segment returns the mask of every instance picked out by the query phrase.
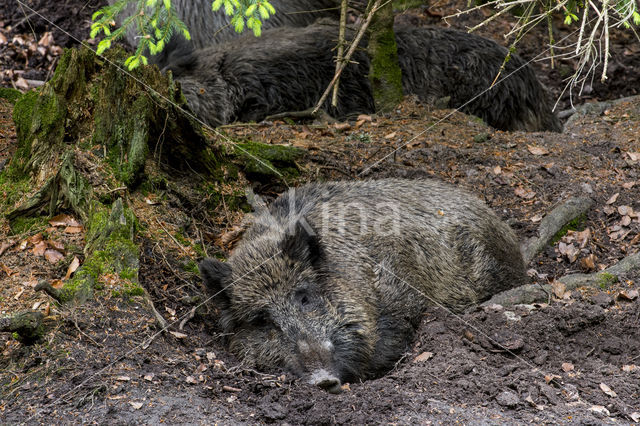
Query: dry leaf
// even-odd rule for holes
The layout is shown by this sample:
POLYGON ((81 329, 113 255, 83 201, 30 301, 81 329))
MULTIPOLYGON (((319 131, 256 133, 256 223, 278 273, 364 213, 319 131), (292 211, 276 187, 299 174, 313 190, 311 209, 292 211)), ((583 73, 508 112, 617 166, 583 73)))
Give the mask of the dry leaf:
POLYGON ((64 258, 63 254, 56 250, 50 249, 46 249, 44 253, 44 257, 51 263, 54 264, 64 258))
POLYGON ((334 128, 337 130, 346 130, 351 128, 351 126, 349 123, 345 122, 343 123, 336 123, 334 124, 334 128))
POLYGON ((566 256, 570 263, 574 263, 577 259, 579 253, 579 249, 573 244, 567 244, 563 242, 560 242, 557 249, 560 254, 566 256))
POLYGON ((32 248, 32 253, 37 256, 43 256, 45 252, 48 247, 48 244, 44 241, 40 241, 34 245, 33 250, 32 248))
POLYGON ((624 365, 622 366, 622 370, 625 372, 633 372, 639 368, 636 365, 632 364, 628 365, 624 365))
POLYGON ((131 380, 129 376, 119 376, 115 378, 117 379, 115 380, 120 381, 129 381, 131 380))
POLYGON ((563 363, 562 363, 561 367, 564 372, 568 372, 574 370, 574 365, 570 363, 565 363, 567 362, 563 363))
POLYGON ((70 234, 78 233, 82 232, 83 228, 82 226, 69 226, 65 228, 64 232, 70 234))
POLYGON ((152 381, 155 375, 153 374, 155 373, 151 373, 149 374, 148 374, 144 376, 144 380, 148 381, 152 381))
POLYGON ((629 417, 636 423, 640 423, 640 413, 638 412, 634 412, 630 414, 629 413, 629 417))
POLYGON ((50 225, 55 227, 64 226, 80 226, 80 223, 78 222, 72 217, 66 214, 61 214, 52 218, 48 221, 50 225))
POLYGON ((29 85, 27 81, 27 80, 22 77, 19 77, 14 83, 16 87, 17 88, 24 91, 29 90, 29 85))
POLYGON ((531 222, 536 223, 540 222, 542 220, 542 216, 540 214, 535 214, 531 219, 530 218, 531 222))
POLYGON ((638 298, 639 294, 638 290, 632 289, 628 290, 623 290, 619 292, 618 298, 619 300, 623 300, 632 301, 638 298))
POLYGON ((555 380, 560 380, 561 378, 561 376, 550 374, 549 375, 545 375, 545 377, 544 378, 546 383, 548 384, 555 380))
POLYGON ((525 189, 521 187, 518 187, 514 189, 514 193, 518 196, 525 199, 530 199, 535 197, 535 193, 532 191, 525 189))
POLYGON ((53 45, 53 37, 51 32, 45 32, 44 34, 38 42, 38 45, 43 46, 50 46, 52 43, 53 45))
POLYGON ((355 128, 357 129, 361 127, 365 122, 365 120, 357 120, 355 124, 355 128))
POLYGON ((64 253, 65 249, 64 247, 64 243, 60 241, 54 240, 48 240, 47 243, 49 246, 51 248, 61 252, 62 253, 64 253))
POLYGON ((527 145, 527 148, 530 153, 534 155, 545 155, 549 153, 549 152, 546 148, 538 146, 531 145, 527 145))
POLYGON ((624 205, 623 206, 619 206, 617 209, 618 213, 622 216, 629 215, 627 216, 632 216, 634 215, 632 207, 624 205))
POLYGON ((28 238, 27 240, 29 243, 34 245, 38 243, 43 241, 43 237, 41 233, 38 233, 28 238))
POLYGON ((186 338, 189 336, 186 334, 174 331, 170 331, 170 335, 171 333, 175 338, 180 339, 186 338))
POLYGON ((496 175, 498 175, 502 173, 502 170, 500 166, 496 166, 495 168, 494 166, 493 173, 496 175))
POLYGON ((573 231, 572 233, 575 237, 580 247, 580 248, 584 248, 588 242, 591 237, 591 233, 590 228, 586 228, 585 230, 581 231, 573 231))
POLYGON ((197 382, 197 380, 192 376, 187 376, 185 380, 186 380, 187 383, 192 384, 196 384, 197 382))
POLYGON ((391 133, 390 133, 384 136, 384 138, 388 140, 391 139, 395 138, 397 133, 398 132, 393 132, 391 133))
POLYGON ((630 181, 632 182, 627 182, 623 183, 622 187, 625 189, 630 189, 634 186, 636 182, 634 181, 630 181))
POLYGON ((61 289, 64 285, 63 281, 59 279, 56 279, 51 283, 52 287, 57 289, 61 289))
POLYGON ((146 204, 151 205, 155 205, 160 204, 157 201, 153 200, 149 197, 145 197, 144 200, 146 204))
POLYGON ((580 263, 583 268, 587 270, 595 270, 595 261, 596 259, 594 254, 589 254, 588 256, 581 259, 580 263))
POLYGON ((606 394, 611 397, 617 397, 617 394, 607 385, 603 383, 600 383, 600 389, 606 394))
POLYGON ((13 273, 13 271, 8 267, 4 264, 0 264, 0 268, 6 273, 6 275, 10 277, 13 273))
POLYGON ((614 193, 606 202, 606 204, 609 205, 615 203, 620 194, 618 193, 614 193))
POLYGON ((358 114, 357 120, 359 121, 363 120, 362 121, 372 122, 372 117, 369 115, 364 114, 360 114, 359 116, 358 114))
POLYGON ((431 352, 424 352, 414 358, 413 362, 416 363, 420 362, 424 362, 432 358, 435 355, 431 352))
POLYGON ((9 248, 15 244, 15 241, 13 240, 9 240, 5 242, 3 242, 0 246, 0 256, 9 248))
POLYGON ((18 293, 14 296, 14 300, 18 300, 23 293, 24 293, 25 289, 23 288, 21 288, 18 293))
POLYGON ((551 284, 553 291, 554 294, 557 298, 562 299, 566 291, 566 285, 563 283, 559 281, 553 281, 551 284))
POLYGON ((143 403, 139 402, 129 401, 129 403, 135 410, 140 409, 143 405, 143 403))
POLYGON ((39 308, 44 302, 42 301, 37 301, 39 302, 35 302, 32 307, 32 310, 35 310, 39 308))
POLYGON ((26 239, 22 241, 18 248, 19 251, 22 251, 26 249, 28 245, 28 240, 26 239))
POLYGON ((624 226, 628 226, 630 225, 632 220, 631 219, 629 216, 625 215, 626 216, 623 216, 620 222, 621 225, 624 226))
POLYGON ((75 255, 74 258, 69 266, 66 274, 64 280, 69 279, 73 273, 77 270, 80 265, 80 261, 79 260, 75 255))
POLYGON ((627 152, 627 154, 631 160, 635 162, 640 160, 640 152, 627 152))

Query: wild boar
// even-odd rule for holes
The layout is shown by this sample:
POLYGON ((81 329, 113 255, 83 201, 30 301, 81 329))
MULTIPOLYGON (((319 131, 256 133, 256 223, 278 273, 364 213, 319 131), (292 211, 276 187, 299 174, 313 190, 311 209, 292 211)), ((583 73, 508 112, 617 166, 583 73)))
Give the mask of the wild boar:
POLYGON ((229 335, 230 349, 248 364, 260 368, 285 368, 310 383, 337 393, 343 382, 375 377, 389 370, 405 351, 426 307, 434 304, 457 312, 489 298, 496 293, 523 284, 527 278, 517 239, 511 229, 495 215, 488 206, 467 192, 436 180, 381 180, 311 184, 287 192, 257 214, 242 240, 226 262, 208 258, 200 263, 200 272, 221 311, 220 324, 229 335))
MULTIPOLYGON (((220 45, 202 49, 173 60, 165 69, 172 71, 194 113, 212 127, 235 121, 257 121, 276 113, 305 110, 314 106, 333 77, 335 69, 334 58, 338 24, 325 18, 312 25, 302 28, 278 28, 265 31, 259 39, 247 36, 220 45)), ((507 49, 486 38, 450 29, 425 27, 409 27, 398 26, 395 30, 404 93, 416 95, 421 101, 431 104, 448 97, 448 106, 479 117, 492 126, 500 130, 562 131, 561 124, 548 105, 545 91, 532 70, 520 56, 513 55, 507 63, 498 82, 491 86, 507 54, 507 49)), ((332 108, 328 99, 324 106, 325 111, 338 118, 375 111, 372 93, 367 76, 369 72, 369 58, 364 50, 358 49, 342 74, 338 107, 332 108)))

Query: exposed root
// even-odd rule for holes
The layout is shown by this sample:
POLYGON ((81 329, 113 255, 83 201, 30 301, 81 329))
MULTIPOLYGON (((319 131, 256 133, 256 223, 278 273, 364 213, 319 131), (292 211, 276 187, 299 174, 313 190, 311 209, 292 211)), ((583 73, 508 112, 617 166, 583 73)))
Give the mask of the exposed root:
POLYGON ((541 252, 544 248, 562 228, 569 222, 587 212, 593 206, 593 200, 586 197, 578 197, 576 198, 570 198, 555 208, 546 216, 541 221, 538 231, 539 237, 530 239, 523 244, 521 250, 525 263, 529 264, 537 254, 541 252))

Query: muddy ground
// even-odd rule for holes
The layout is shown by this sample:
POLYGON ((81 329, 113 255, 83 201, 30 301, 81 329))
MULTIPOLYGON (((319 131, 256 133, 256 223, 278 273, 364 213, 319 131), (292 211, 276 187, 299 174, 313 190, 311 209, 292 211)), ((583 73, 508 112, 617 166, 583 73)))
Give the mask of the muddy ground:
MULTIPOLYGON (((458 317, 433 307, 426 312, 414 343, 393 371, 380 379, 350 384, 341 395, 332 395, 296 382, 284 372, 263 373, 244 368, 226 350, 216 322, 216 312, 204 301, 207 296, 191 266, 201 256, 195 247, 204 246, 208 254, 223 253, 233 244, 234 232, 244 217, 222 206, 212 213, 205 209, 205 200, 189 189, 194 177, 173 173, 176 190, 161 188, 150 194, 130 193, 130 199, 143 226, 140 234, 141 262, 140 280, 159 315, 171 324, 170 332, 161 332, 150 307, 138 296, 126 296, 105 276, 97 299, 80 306, 58 307, 32 288, 39 281, 63 278, 75 256, 82 260, 83 231, 54 224, 38 225, 15 234, 4 219, 0 224, 0 244, 13 242, 0 256, 0 314, 31 308, 48 313, 51 329, 43 342, 26 347, 5 334, 0 334, 0 417, 3 423, 161 423, 198 424, 275 423, 302 424, 362 423, 587 423, 629 423, 640 420, 640 299, 632 297, 640 285, 640 272, 630 273, 615 284, 601 289, 586 289, 550 296, 547 303, 510 308, 479 308, 458 317), (40 238, 54 247, 62 244, 64 259, 52 264, 36 249, 40 238)), ((466 188, 485 200, 509 223, 523 240, 534 235, 542 216, 569 196, 588 195, 596 202, 579 227, 545 250, 529 265, 533 282, 546 283, 571 272, 591 272, 611 266, 640 247, 640 99, 634 98, 574 116, 562 134, 495 131, 469 116, 447 110, 432 110, 408 100, 391 115, 367 118, 345 130, 324 126, 271 123, 222 129, 231 138, 290 144, 309 151, 300 164, 303 173, 295 185, 307 180, 400 177, 435 177, 466 188)), ((621 85, 594 86, 590 100, 614 99, 638 89, 638 68, 624 51, 639 45, 620 37, 621 85)), ((11 105, 0 100, 0 165, 15 150, 15 133, 10 118, 11 105)), ((77 10, 74 20, 57 17, 71 26, 89 28, 83 1, 66 1, 69 10, 77 10)), ((287 186, 278 180, 252 181, 256 190, 267 198, 273 198, 287 186)), ((30 80, 44 78, 54 56, 49 50, 34 64, 30 80)), ((9 1, 1 3, 5 28, 21 19, 9 1)), ((414 11, 411 19, 434 20, 434 9, 414 11)), ((552 90, 560 88, 551 74, 538 73, 552 90)), ((3 73, 14 66, 3 61, 3 73)), ((5 84, 16 79, 5 72, 5 84)), ((51 2, 31 1, 37 7, 51 2)))

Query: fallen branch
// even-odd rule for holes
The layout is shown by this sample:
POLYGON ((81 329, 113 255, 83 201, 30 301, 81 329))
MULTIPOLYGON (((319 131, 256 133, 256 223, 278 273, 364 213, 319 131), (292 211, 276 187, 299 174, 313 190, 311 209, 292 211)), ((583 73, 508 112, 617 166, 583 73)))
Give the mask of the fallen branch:
POLYGON ((593 206, 593 200, 586 197, 579 197, 577 198, 570 198, 555 208, 546 216, 542 220, 539 226, 538 232, 539 236, 536 238, 531 238, 522 245, 521 250, 525 264, 529 264, 537 254, 541 252, 559 231, 567 224, 576 218, 587 212, 593 206))
POLYGON ((288 118, 305 119, 316 119, 325 122, 330 123, 334 123, 338 122, 337 120, 321 109, 310 108, 302 111, 283 112, 265 117, 264 121, 271 121, 275 120, 288 118))
MULTIPOLYGON (((604 270, 590 274, 572 274, 564 276, 556 280, 564 284, 566 290, 573 290, 580 287, 605 288, 618 281, 620 276, 635 270, 640 270, 640 251, 626 257, 614 265, 604 270)), ((488 306, 494 304, 506 306, 521 304, 529 304, 539 302, 548 302, 553 291, 552 286, 548 284, 540 285, 529 284, 522 286, 497 294, 487 301, 481 304, 481 306, 488 306)))

